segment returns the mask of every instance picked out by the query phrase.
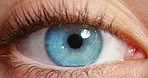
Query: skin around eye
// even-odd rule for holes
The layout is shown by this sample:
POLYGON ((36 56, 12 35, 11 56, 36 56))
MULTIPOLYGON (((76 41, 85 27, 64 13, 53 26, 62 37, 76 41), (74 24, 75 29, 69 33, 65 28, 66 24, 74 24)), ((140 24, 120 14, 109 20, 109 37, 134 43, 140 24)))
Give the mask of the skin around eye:
POLYGON ((148 6, 146 5, 148 2, 147 0, 141 0, 141 2, 137 1, 139 0, 134 0, 134 2, 132 1, 124 0, 125 3, 124 4, 132 11, 133 11, 134 14, 138 17, 139 17, 139 18, 146 28, 148 29, 148 25, 147 27, 148 24, 146 20, 147 20, 148 16, 147 17, 148 13, 147 8, 148 6), (135 6, 135 4, 136 4, 136 5, 135 6))
MULTIPOLYGON (((49 73, 50 71, 55 70, 54 72, 58 72, 60 73, 60 77, 62 75, 64 78, 69 77, 70 77, 71 73, 70 75, 69 73, 70 72, 74 72, 73 74, 72 74, 74 77, 78 76, 83 78, 87 78, 88 77, 85 71, 88 70, 89 70, 89 78, 102 77, 106 78, 113 77, 117 78, 121 77, 128 78, 147 78, 147 71, 148 69, 146 67, 148 66, 147 61, 148 60, 144 60, 128 61, 120 61, 113 63, 101 64, 95 67, 98 67, 96 68, 93 67, 92 71, 90 68, 84 68, 72 70, 68 70, 70 71, 68 72, 66 72, 66 75, 63 76, 63 72, 64 74, 65 72, 65 70, 59 68, 57 69, 49 69, 52 67, 41 65, 35 65, 40 63, 36 62, 34 63, 36 64, 32 64, 29 59, 28 61, 27 59, 27 63, 25 62, 27 58, 22 58, 20 54, 20 56, 15 55, 13 52, 13 51, 8 50, 8 47, 7 50, 1 50, 1 54, 2 52, 7 56, 2 56, 4 57, 0 59, 3 60, 4 60, 1 65, 2 68, 0 69, 8 71, 12 71, 16 76, 15 76, 11 74, 13 73, 7 74, 2 78, 6 78, 5 77, 8 76, 7 78, 12 78, 14 76, 14 78, 18 77, 22 74, 21 73, 27 72, 25 71, 31 72, 32 77, 30 78, 36 77, 33 75, 37 73, 40 71, 46 70, 42 73, 38 73, 40 74, 44 74, 44 77, 42 78, 45 78, 45 74, 46 76, 48 72, 48 77, 52 75, 49 75, 53 73, 53 72, 49 73), (12 55, 11 59, 15 59, 10 61, 10 55, 11 57, 12 55), (12 68, 9 69, 9 65, 11 67, 12 65, 12 68), (32 68, 30 65, 30 63, 33 66, 32 68), (94 72, 99 74, 93 74, 94 72), (17 56, 15 58, 12 56, 17 56), (43 68, 48 67, 45 69, 43 68), (11 52, 13 54, 10 54, 11 52), (96 70, 98 71, 93 71, 96 70), (79 73, 81 72, 82 74, 79 73), (136 75, 134 74, 137 73, 136 75), (8 52, 9 54, 7 54, 8 52), (19 65, 18 63, 19 61, 19 65), (13 66, 14 64, 14 68, 13 66), (79 70, 77 71, 75 70, 79 70), (142 72, 144 73, 141 73, 142 72)), ((58 73, 54 73, 51 78, 56 78, 57 74, 58 73)), ((141 43, 142 45, 143 41, 143 39, 141 43)), ((28 78, 26 77, 24 76, 24 78, 28 78)), ((139 33, 142 35, 144 34, 139 33)), ((96 2, 98 1, 93 1, 96 2)), ((143 37, 146 38, 148 37, 143 37)), ((139 31, 141 31, 140 29, 139 31)), ((146 49, 148 48, 144 48, 146 49)), ((146 51, 148 50, 144 50, 146 51)), ((1 55, 3 55, 2 53, 1 55)))

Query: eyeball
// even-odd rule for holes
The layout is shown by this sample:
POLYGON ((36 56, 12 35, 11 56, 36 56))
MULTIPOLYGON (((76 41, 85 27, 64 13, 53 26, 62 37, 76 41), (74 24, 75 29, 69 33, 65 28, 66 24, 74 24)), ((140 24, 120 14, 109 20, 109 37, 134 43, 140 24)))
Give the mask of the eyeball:
POLYGON ((129 47, 126 43, 127 42, 122 41, 119 39, 115 37, 114 37, 109 33, 105 32, 102 30, 94 26, 81 24, 60 24, 60 25, 52 27, 53 28, 46 28, 39 30, 36 32, 32 34, 27 38, 19 42, 17 46, 18 51, 24 56, 37 61, 45 64, 50 65, 65 67, 80 67, 85 66, 102 63, 109 61, 113 61, 123 59, 127 56, 124 55, 127 55, 129 47))

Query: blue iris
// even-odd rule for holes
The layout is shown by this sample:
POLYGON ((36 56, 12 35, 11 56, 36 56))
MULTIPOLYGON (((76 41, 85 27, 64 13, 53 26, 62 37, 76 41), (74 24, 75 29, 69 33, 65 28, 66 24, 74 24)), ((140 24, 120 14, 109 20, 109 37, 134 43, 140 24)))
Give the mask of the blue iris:
POLYGON ((84 66, 87 65, 91 64, 95 62, 99 56, 102 48, 102 37, 99 29, 96 28, 91 26, 78 24, 62 24, 64 25, 60 25, 47 30, 45 37, 45 48, 49 57, 52 61, 54 63, 59 66, 70 67, 84 66))

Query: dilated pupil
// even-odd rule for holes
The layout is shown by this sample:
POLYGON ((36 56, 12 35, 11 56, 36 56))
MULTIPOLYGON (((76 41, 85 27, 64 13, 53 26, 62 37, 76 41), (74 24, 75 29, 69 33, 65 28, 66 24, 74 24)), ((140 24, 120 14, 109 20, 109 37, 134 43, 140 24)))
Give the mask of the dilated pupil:
POLYGON ((80 48, 82 45, 83 41, 82 37, 77 34, 73 34, 69 36, 68 39, 68 43, 71 48, 76 49, 80 48))

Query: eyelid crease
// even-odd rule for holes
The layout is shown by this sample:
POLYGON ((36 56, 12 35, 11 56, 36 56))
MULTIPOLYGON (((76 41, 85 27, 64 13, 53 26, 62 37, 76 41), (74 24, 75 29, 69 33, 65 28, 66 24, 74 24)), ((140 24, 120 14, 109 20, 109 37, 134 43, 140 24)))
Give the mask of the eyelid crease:
POLYGON ((148 33, 147 31, 148 29, 144 27, 144 23, 143 25, 142 22, 128 9, 124 2, 125 1, 120 0, 122 1, 113 1, 107 0, 107 2, 108 2, 114 6, 118 9, 125 15, 129 18, 123 18, 125 17, 121 15, 118 15, 119 21, 120 23, 120 24, 117 22, 118 20, 118 18, 114 23, 118 23, 118 25, 120 25, 119 27, 122 26, 121 28, 125 29, 122 31, 127 31, 127 35, 128 33, 130 37, 134 37, 130 39, 131 43, 133 41, 137 44, 135 45, 140 45, 140 48, 144 48, 143 49, 147 54, 148 56, 148 48, 145 46, 148 46, 148 33), (120 22, 121 19, 122 22, 120 22), (124 20, 126 19, 126 21, 124 20))
MULTIPOLYGON (((145 53, 146 51, 148 55, 148 48, 145 46, 148 46, 148 31, 147 27, 146 29, 144 25, 140 20, 140 19, 129 10, 124 2, 124 1, 121 0, 119 3, 120 6, 120 3, 124 5, 120 7, 120 9, 124 14, 130 18, 128 19, 132 19, 131 22, 128 23, 132 25, 128 25, 132 27, 129 27, 130 30, 129 33, 133 33, 135 35, 132 37, 136 36, 138 37, 134 39, 138 39, 133 41, 137 41, 135 42, 139 45, 141 45, 141 48, 142 46, 145 51, 145 53), (123 7, 125 7, 125 9, 121 9, 123 7)), ((115 3, 110 1, 110 3, 115 4, 115 3)), ((121 16, 120 18, 122 18, 121 16)))

